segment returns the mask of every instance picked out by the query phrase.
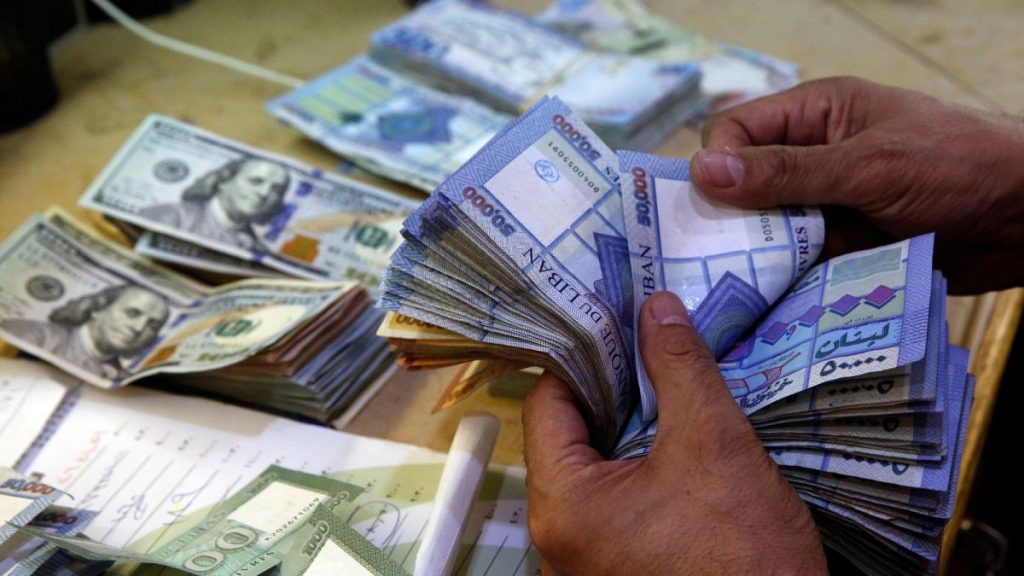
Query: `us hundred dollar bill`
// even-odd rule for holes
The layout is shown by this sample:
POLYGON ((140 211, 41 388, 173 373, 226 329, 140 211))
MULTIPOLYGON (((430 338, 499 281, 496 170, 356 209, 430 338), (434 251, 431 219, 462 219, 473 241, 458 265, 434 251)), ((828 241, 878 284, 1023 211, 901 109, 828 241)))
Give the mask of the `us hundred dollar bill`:
POLYGON ((0 337, 17 346, 93 384, 107 388, 118 387, 155 373, 201 372, 234 364, 270 347, 358 287, 356 283, 329 283, 294 280, 247 280, 211 289, 143 260, 132 253, 98 237, 63 212, 53 210, 44 217, 34 216, 0 246, 0 337))
POLYGON ((397 247, 400 224, 417 203, 390 192, 322 171, 224 138, 172 119, 155 115, 147 117, 81 198, 81 205, 129 223, 302 278, 326 280, 357 280, 373 289, 378 283, 392 251, 397 247))

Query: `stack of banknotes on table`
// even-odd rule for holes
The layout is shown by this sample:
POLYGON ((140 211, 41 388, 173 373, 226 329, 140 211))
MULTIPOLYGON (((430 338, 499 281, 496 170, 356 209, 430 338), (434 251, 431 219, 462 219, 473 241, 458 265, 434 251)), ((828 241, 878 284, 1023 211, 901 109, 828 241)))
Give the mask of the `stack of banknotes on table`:
POLYGON ((610 52, 604 45, 594 50, 536 20, 467 0, 436 0, 373 35, 367 57, 362 56, 292 92, 268 103, 272 114, 364 168, 431 192, 512 118, 545 93, 557 95, 579 112, 609 144, 635 149, 650 150, 682 123, 703 114, 706 100, 698 89, 701 75, 693 51, 676 60, 610 52))
POLYGON ((380 334, 423 334, 398 346, 422 365, 490 358, 512 365, 535 364, 554 371, 573 387, 597 448, 614 459, 646 456, 657 431, 657 403, 636 350, 635 318, 645 299, 657 290, 672 290, 682 298, 697 329, 717 359, 727 387, 755 425, 768 450, 818 518, 826 544, 866 570, 878 574, 927 572, 936 566, 941 533, 951 511, 972 390, 964 351, 947 345, 945 321, 945 280, 932 269, 932 236, 923 236, 815 264, 824 239, 824 223, 818 210, 794 208, 745 212, 707 201, 690 183, 688 161, 610 150, 573 110, 557 99, 544 99, 492 140, 407 219, 383 287, 382 306, 410 321, 389 317, 380 334), (418 331, 414 320, 431 326, 418 331))
POLYGON ((496 109, 514 114, 546 94, 557 94, 587 120, 602 137, 613 145, 647 149, 699 106, 699 69, 695 64, 685 62, 668 64, 629 55, 598 52, 523 16, 466 0, 437 0, 424 5, 402 19, 372 35, 369 54, 384 65, 446 91, 468 95, 496 109))
POLYGON ((798 67, 793 63, 738 46, 709 38, 693 31, 682 29, 673 23, 652 13, 638 0, 556 0, 548 9, 538 15, 537 20, 578 38, 594 49, 635 55, 665 63, 696 62, 701 71, 700 88, 705 104, 696 115, 686 119, 691 123, 700 123, 710 114, 751 99, 790 88, 799 82, 798 67))
POLYGON ((353 281, 338 283, 285 279, 253 279, 210 288, 143 259, 98 235, 57 209, 30 220, 0 246, 0 338, 95 385, 112 389, 149 377, 165 385, 196 390, 277 411, 300 415, 327 423, 335 420, 365 389, 387 377, 395 363, 385 341, 374 335, 381 316, 365 288, 353 281))

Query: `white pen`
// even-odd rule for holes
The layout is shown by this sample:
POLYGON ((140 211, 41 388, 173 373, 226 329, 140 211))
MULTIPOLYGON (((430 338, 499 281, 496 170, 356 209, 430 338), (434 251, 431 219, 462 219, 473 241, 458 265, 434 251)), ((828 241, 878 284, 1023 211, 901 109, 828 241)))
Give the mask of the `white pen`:
POLYGON ((437 489, 433 507, 416 557, 414 576, 445 576, 451 573, 468 516, 487 469, 495 444, 500 424, 496 417, 488 413, 472 412, 465 415, 460 422, 452 443, 437 489))

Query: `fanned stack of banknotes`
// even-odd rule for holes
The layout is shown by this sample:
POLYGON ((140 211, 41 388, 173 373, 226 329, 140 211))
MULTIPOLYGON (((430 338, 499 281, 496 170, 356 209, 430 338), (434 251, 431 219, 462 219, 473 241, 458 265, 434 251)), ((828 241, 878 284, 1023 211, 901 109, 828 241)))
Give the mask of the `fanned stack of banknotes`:
POLYGON ((925 236, 816 263, 825 235, 820 212, 808 208, 744 211, 709 202, 690 183, 688 161, 631 152, 612 152, 577 114, 558 99, 544 99, 508 127, 438 188, 406 221, 383 287, 382 306, 392 312, 380 331, 423 366, 492 358, 499 370, 529 363, 546 367, 569 382, 578 397, 595 445, 611 458, 632 458, 647 455, 657 432, 657 403, 636 350, 636 320, 641 304, 656 290, 670 290, 681 296, 699 333, 717 358, 726 385, 753 422, 767 449, 816 516, 826 544, 872 574, 925 573, 935 569, 942 531, 951 513, 973 388, 965 351, 947 344, 944 278, 932 268, 932 236, 925 236))
POLYGON ((686 31, 648 12, 638 0, 558 1, 535 19, 467 0, 436 0, 372 35, 368 53, 268 104, 271 114, 370 171, 431 192, 513 118, 544 94, 557 95, 581 115, 609 145, 637 150, 650 150, 683 123, 700 121, 710 111, 795 85, 798 79, 795 65, 686 31))

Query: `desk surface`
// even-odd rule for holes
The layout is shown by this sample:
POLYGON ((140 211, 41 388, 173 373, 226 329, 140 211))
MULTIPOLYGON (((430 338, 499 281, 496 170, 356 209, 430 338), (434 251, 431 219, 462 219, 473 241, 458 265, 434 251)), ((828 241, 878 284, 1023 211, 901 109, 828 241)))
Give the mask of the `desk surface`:
MULTIPOLYGON (((0 137, 0 236, 6 236, 30 215, 55 203, 83 214, 75 202, 135 126, 151 111, 183 119, 210 130, 329 170, 339 165, 339 159, 294 131, 281 126, 263 110, 265 102, 283 92, 282 87, 154 47, 113 25, 100 25, 65 39, 53 50, 53 65, 61 93, 60 105, 33 126, 0 137)), ((704 33, 796 62, 807 79, 844 73, 917 90, 963 104, 1016 114, 1024 114, 1024 39, 1024 5, 1013 0, 905 2, 885 0, 792 0, 754 4, 737 0, 711 2, 659 0, 648 2, 656 12, 704 33)), ((169 15, 146 23, 159 32, 301 78, 313 78, 364 50, 371 33, 406 12, 400 0, 357 1, 197 0, 169 15)), ((454 371, 401 372, 390 381, 347 430, 446 450, 462 413, 479 408, 495 413, 504 424, 494 459, 503 463, 521 464, 522 438, 519 420, 522 398, 498 396, 486 390, 448 411, 432 416, 429 410, 454 371)), ((1024 297, 1024 290, 966 298, 951 298, 949 318, 953 343, 970 347, 977 388, 954 527, 964 509, 1024 297)), ((689 156, 700 146, 698 134, 683 129, 657 150, 661 154, 689 156)), ((547 4, 544 0, 495 2, 531 13, 547 4)), ((358 173, 359 178, 416 196, 417 192, 358 173)))

